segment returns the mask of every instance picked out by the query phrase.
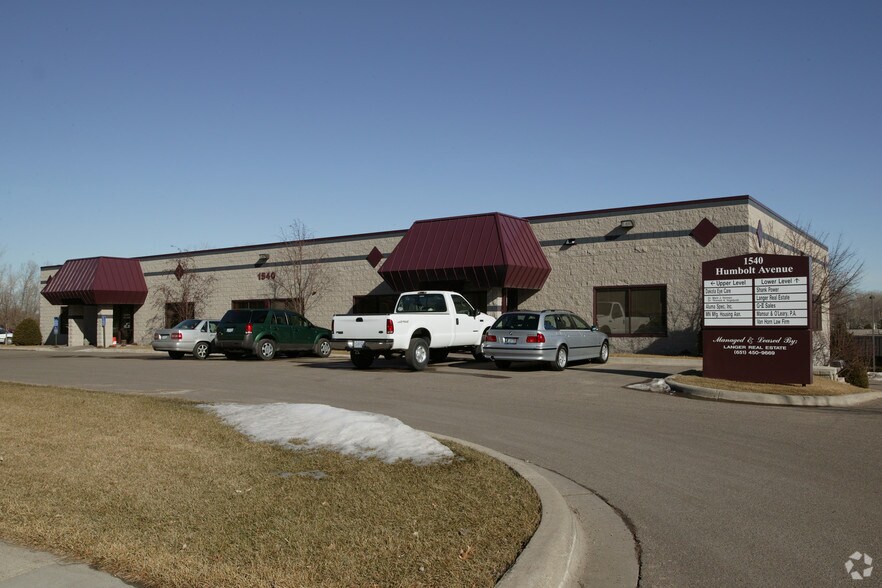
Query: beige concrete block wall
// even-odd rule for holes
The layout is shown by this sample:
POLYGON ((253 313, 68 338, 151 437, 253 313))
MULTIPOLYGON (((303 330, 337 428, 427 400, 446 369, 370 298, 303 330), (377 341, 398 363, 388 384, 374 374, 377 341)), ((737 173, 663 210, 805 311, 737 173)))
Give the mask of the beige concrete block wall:
MULTIPOLYGON (((598 287, 661 285, 666 286, 668 337, 613 337, 614 351, 672 353, 696 350, 697 340, 691 321, 701 300, 701 262, 759 250, 754 232, 760 219, 767 235, 793 231, 793 227, 760 205, 744 200, 709 203, 689 203, 640 208, 627 211, 556 215, 532 219, 531 226, 553 269, 542 290, 519 302, 522 309, 568 308, 594 322, 594 289, 598 287), (723 231, 704 248, 689 234, 705 217, 723 231), (633 221, 635 226, 618 239, 607 239, 624 219, 633 221), (563 247, 564 240, 574 238, 578 244, 563 247)), ((388 257, 405 232, 394 232, 313 241, 305 247, 307 259, 325 259, 330 283, 307 312, 308 319, 321 326, 329 327, 332 315, 351 311, 353 295, 393 293, 376 271, 365 259, 374 246, 388 257)), ((187 253, 195 270, 204 270, 215 277, 214 285, 199 315, 218 319, 229 309, 233 300, 274 297, 271 280, 259 280, 259 274, 279 269, 274 265, 283 259, 281 244, 270 244, 223 250, 187 253), (260 253, 270 254, 266 265, 255 267, 260 253)), ((135 341, 149 345, 154 329, 164 325, 164 300, 159 300, 158 287, 163 281, 176 282, 173 272, 177 264, 177 255, 141 259, 149 292, 146 302, 134 315, 135 341)), ((60 310, 41 298, 41 327, 46 339, 60 310)), ((490 307, 502 305, 502 291, 496 287, 487 294, 490 307)), ((43 284, 59 268, 47 268, 40 271, 43 284)))
POLYGON ((521 304, 521 308, 568 308, 594 322, 594 288, 643 285, 665 285, 667 290, 668 336, 664 338, 613 336, 613 349, 620 352, 650 351, 660 353, 678 353, 685 350, 696 351, 697 339, 689 320, 700 302, 701 262, 746 252, 748 235, 743 232, 748 220, 747 205, 734 205, 673 209, 657 208, 636 212, 601 214, 575 219, 561 218, 531 224, 553 269, 543 289, 521 304), (689 234, 705 217, 723 231, 704 248, 689 234), (616 229, 622 220, 632 220, 635 227, 617 239, 607 241, 603 238, 616 229), (566 247, 558 244, 569 238, 577 239, 576 245, 566 247), (578 243, 583 238, 598 241, 587 244, 578 243))
MULTIPOLYGON (((376 237, 357 238, 315 242, 306 246, 304 252, 305 259, 324 259, 329 279, 329 285, 312 303, 306 314, 308 319, 320 326, 330 328, 331 316, 351 311, 353 295, 392 293, 366 258, 375 246, 385 255, 389 254, 400 239, 400 235, 391 236, 381 235, 376 237)), ((278 272, 276 264, 284 259, 280 246, 259 246, 252 249, 188 254, 194 270, 214 268, 212 272, 215 282, 201 314, 208 318, 221 318, 231 306, 231 301, 238 300, 276 297, 272 280, 260 280, 258 274, 278 272), (254 267, 260 253, 268 253, 269 259, 261 267, 254 267)), ((178 257, 169 258, 145 260, 141 262, 149 292, 147 300, 135 317, 135 336, 140 343, 148 344, 153 331, 164 324, 164 300, 159 299, 157 285, 164 281, 177 281, 173 274, 178 257)))

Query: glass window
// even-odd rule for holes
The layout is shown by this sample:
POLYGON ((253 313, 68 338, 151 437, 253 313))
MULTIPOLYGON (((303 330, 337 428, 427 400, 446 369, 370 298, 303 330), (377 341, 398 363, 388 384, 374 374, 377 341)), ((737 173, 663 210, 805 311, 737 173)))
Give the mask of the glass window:
POLYGON ((666 315, 666 286, 630 286, 629 287, 595 288, 595 321, 600 330, 612 335, 637 336, 667 336, 666 315))
POLYGON ((277 325, 281 325, 288 326, 288 318, 284 312, 274 312, 273 315, 272 324, 277 325))
POLYGON ((462 297, 455 294, 451 296, 456 310, 456 314, 470 314, 473 309, 471 305, 462 297))
POLYGON ((249 322, 260 324, 265 322, 270 311, 264 310, 256 310, 251 312, 251 317, 249 322))
POLYGON ((559 314, 561 315, 556 315, 558 329, 573 329, 574 327, 573 323, 572 323, 569 315, 563 314, 559 314))
POLYGON ((546 315, 544 319, 544 330, 557 330, 558 328, 557 323, 557 319, 555 315, 546 315))
POLYGON ((191 319, 189 320, 185 320, 178 323, 172 328, 183 330, 191 330, 195 329, 198 325, 200 321, 191 319))
POLYGON ((216 321, 210 321, 209 324, 209 332, 214 333, 217 331, 218 322, 216 321))
POLYGON ((573 324, 574 328, 581 329, 588 329, 590 328, 587 321, 576 315, 572 314, 569 317, 573 324))
POLYGON ((493 326, 492 329, 515 330, 537 330, 539 322, 539 315, 534 313, 518 313, 514 312, 504 314, 499 318, 493 326))
POLYGON ((298 314, 294 312, 287 312, 288 316, 289 322, 292 326, 309 326, 308 322, 305 318, 298 314))
POLYGON ((446 312, 447 309, 443 294, 425 294, 421 293, 402 296, 399 300, 396 312, 446 312))

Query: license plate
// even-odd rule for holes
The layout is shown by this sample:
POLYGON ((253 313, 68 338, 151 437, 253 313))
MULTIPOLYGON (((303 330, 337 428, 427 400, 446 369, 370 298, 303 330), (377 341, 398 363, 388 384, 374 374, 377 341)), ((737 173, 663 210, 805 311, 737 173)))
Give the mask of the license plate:
POLYGON ((516 344, 518 340, 518 338, 506 337, 503 338, 503 343, 506 344, 516 344))
POLYGON ((358 348, 362 348, 364 345, 364 341, 362 340, 355 340, 357 341, 353 341, 353 343, 352 347, 358 349, 358 348))
POLYGON ((234 330, 234 328, 227 328, 226 331, 228 333, 232 333, 234 330))
POLYGON ((169 335, 165 334, 161 334, 160 337, 161 340, 164 340, 169 338, 169 335))

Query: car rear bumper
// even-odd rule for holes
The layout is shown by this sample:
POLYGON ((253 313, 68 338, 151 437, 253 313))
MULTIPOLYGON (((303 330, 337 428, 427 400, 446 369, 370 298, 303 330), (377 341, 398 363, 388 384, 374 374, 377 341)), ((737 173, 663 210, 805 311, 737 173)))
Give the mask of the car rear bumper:
POLYGON ((167 340, 153 340, 152 345, 153 349, 157 351, 175 351, 187 353, 192 353, 195 343, 192 341, 182 341, 169 339, 167 340))
POLYGON ((483 352, 485 356, 493 360, 516 361, 554 361, 556 353, 556 348, 551 347, 547 348, 523 349, 510 346, 493 345, 485 343, 483 346, 483 352))
POLYGON ((244 339, 226 340, 216 340, 214 344, 217 349, 222 352, 251 352, 254 344, 253 335, 247 335, 244 339))

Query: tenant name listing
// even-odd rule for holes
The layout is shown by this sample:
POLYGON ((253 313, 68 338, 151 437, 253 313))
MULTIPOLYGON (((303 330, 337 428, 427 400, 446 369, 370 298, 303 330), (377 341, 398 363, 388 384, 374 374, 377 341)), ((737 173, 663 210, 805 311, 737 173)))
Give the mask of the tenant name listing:
POLYGON ((809 327, 809 279, 807 275, 793 276, 795 268, 784 266, 765 266, 763 256, 743 257, 743 266, 733 268, 715 267, 715 276, 703 280, 704 300, 704 325, 714 327, 809 327))

